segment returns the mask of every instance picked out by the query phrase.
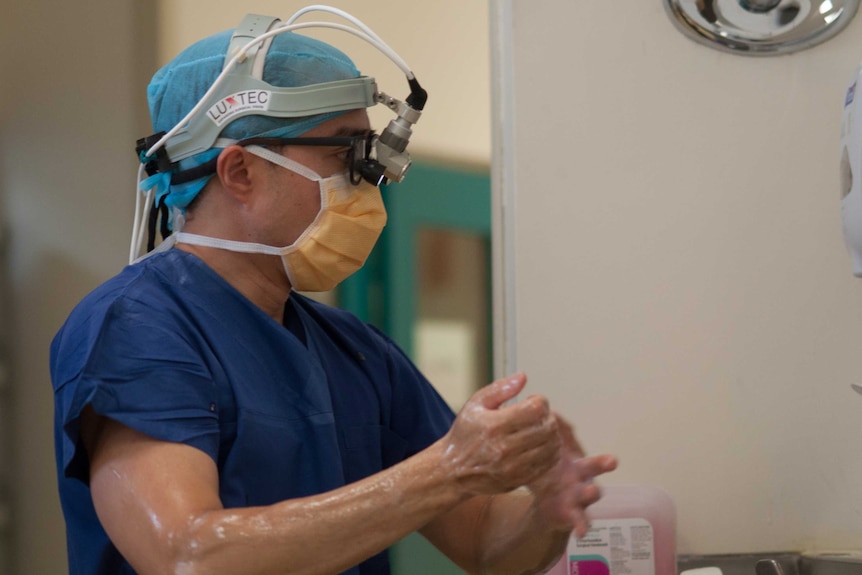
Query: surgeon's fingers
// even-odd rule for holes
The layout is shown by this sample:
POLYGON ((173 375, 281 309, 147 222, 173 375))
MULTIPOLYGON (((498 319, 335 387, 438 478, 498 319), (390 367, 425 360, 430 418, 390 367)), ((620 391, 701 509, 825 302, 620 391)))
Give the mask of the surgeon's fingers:
POLYGON ((574 463, 578 474, 583 481, 588 481, 603 474, 613 471, 618 467, 618 460, 615 456, 607 454, 590 456, 579 458, 574 463))
POLYGON ((586 510, 582 508, 577 508, 572 513, 573 530, 577 538, 583 538, 587 533, 590 527, 590 519, 586 510))
POLYGON ((566 420, 566 419, 556 412, 554 412, 563 447, 568 450, 571 457, 583 457, 586 453, 575 436, 573 425, 566 420))

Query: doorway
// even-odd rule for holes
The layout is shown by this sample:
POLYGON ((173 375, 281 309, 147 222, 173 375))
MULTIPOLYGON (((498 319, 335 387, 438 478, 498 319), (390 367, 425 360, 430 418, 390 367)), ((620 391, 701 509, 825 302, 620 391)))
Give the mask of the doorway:
MULTIPOLYGON (((425 163, 414 165, 404 182, 383 189, 389 220, 381 238, 364 267, 338 287, 337 303, 390 335, 414 361, 455 411, 478 389, 490 381, 492 371, 491 284, 491 216, 490 177, 487 170, 458 168, 425 163)), ((464 575, 462 571, 418 534, 412 534, 394 546, 390 552, 393 575, 464 575)))

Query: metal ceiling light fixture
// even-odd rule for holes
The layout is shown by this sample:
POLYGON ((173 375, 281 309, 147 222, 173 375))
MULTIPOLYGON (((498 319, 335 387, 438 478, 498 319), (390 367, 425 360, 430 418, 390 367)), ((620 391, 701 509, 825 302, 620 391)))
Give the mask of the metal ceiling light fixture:
POLYGON ((663 0, 673 23, 687 36, 698 42, 720 50, 738 54, 759 56, 784 54, 804 49, 823 42, 836 35, 850 22, 857 11, 860 0, 663 0))

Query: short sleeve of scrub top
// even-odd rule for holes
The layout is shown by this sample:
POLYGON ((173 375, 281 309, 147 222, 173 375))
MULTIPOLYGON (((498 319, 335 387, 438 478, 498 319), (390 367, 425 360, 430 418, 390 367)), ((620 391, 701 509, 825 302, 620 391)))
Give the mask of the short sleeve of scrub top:
POLYGON ((156 439, 188 444, 203 451, 216 460, 219 446, 219 427, 214 408, 217 399, 212 375, 202 360, 201 350, 184 330, 178 330, 162 315, 158 296, 153 293, 137 293, 133 282, 120 295, 108 284, 95 293, 91 305, 77 311, 90 316, 76 320, 75 315, 51 346, 53 357, 63 356, 52 364, 57 422, 62 429, 62 437, 58 437, 58 462, 67 477, 75 477, 88 484, 88 462, 78 434, 79 420, 83 408, 89 404, 97 412, 156 439))
MULTIPOLYGON (((80 415, 85 406, 156 439, 187 444, 207 453, 218 466, 220 496, 225 507, 263 505, 333 489, 389 467, 427 447, 446 433, 455 415, 407 357, 387 336, 346 312, 323 305, 295 293, 288 298, 288 307, 304 333, 303 341, 261 311, 193 255, 173 249, 130 267, 95 290, 76 308, 51 344, 51 372, 55 393, 55 440, 61 500, 66 518, 71 574, 128 573, 130 569, 110 544, 95 515, 88 490, 89 464, 79 436, 80 415), (116 563, 120 567, 104 570, 106 565, 116 563)), ((388 572, 385 552, 348 571, 358 575, 388 572)))

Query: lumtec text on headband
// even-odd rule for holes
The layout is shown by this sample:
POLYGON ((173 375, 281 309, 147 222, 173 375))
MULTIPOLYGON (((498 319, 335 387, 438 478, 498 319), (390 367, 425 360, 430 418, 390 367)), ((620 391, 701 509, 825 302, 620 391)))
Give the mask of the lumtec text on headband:
MULTIPOLYGON (((209 174, 204 173, 188 174, 176 171, 178 162, 215 146, 234 142, 219 142, 219 133, 230 122, 248 115, 258 115, 280 118, 292 118, 364 108, 382 103, 397 115, 380 134, 369 139, 366 152, 357 162, 356 172, 376 185, 391 180, 401 181, 409 168, 411 161, 406 149, 412 130, 421 115, 427 96, 407 64, 367 26, 350 14, 330 6, 312 5, 299 10, 285 24, 272 17, 247 15, 233 34, 222 71, 204 95, 182 120, 171 129, 139 140, 136 148, 141 164, 138 173, 138 187, 145 175, 164 174, 175 182, 209 174), (370 43, 392 60, 406 74, 411 94, 402 102, 378 90, 374 78, 365 76, 298 87, 273 86, 262 79, 266 54, 274 36, 296 30, 321 27, 338 29, 352 34, 370 43), (298 18, 311 11, 327 12, 348 20, 353 26, 331 22, 295 22, 298 18)), ((154 203, 154 189, 150 189, 143 200, 136 194, 136 206, 129 262, 135 260, 141 251, 147 221, 154 203)))

